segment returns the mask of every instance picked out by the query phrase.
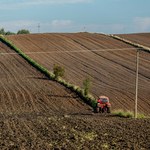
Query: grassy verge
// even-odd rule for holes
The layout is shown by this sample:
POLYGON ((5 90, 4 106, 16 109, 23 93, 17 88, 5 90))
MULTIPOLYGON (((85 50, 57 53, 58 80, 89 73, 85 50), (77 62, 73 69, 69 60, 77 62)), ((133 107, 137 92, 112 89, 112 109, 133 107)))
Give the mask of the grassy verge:
MULTIPOLYGON (((117 110, 115 110, 111 113, 114 115, 119 117, 128 118, 134 118, 134 113, 131 111, 125 111, 121 109, 117 110)), ((137 118, 149 118, 143 114, 139 113, 137 114, 137 118)))
POLYGON ((12 43, 4 37, 5 36, 0 35, 0 41, 2 42, 12 49, 28 62, 28 63, 34 67, 50 79, 53 80, 54 80, 64 86, 77 94, 84 102, 93 107, 95 107, 96 103, 96 102, 95 98, 91 95, 90 94, 86 95, 84 94, 84 90, 79 87, 74 85, 67 82, 63 79, 60 78, 56 79, 55 80, 55 75, 39 64, 28 56, 19 49, 12 43))

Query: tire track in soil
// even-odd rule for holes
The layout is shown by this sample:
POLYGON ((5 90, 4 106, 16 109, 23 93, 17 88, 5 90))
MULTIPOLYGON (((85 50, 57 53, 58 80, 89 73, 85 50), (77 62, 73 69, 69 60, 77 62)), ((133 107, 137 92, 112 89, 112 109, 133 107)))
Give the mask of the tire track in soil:
MULTIPOLYGON (((42 102, 34 102, 37 108, 40 110, 44 108, 44 103, 50 105, 54 104, 56 108, 52 110, 53 112, 40 113, 34 112, 30 112, 30 108, 27 113, 12 114, 11 116, 1 116, 0 119, 0 138, 0 149, 62 149, 66 149, 70 150, 77 149, 80 145, 80 149, 102 149, 102 143, 107 144, 108 148, 113 149, 149 149, 150 145, 150 136, 150 132, 149 119, 136 119, 138 120, 116 118, 112 116, 102 116, 99 114, 94 115, 94 114, 87 115, 85 111, 82 115, 81 110, 87 109, 89 108, 85 107, 78 103, 73 103, 73 102, 80 99, 74 98, 73 101, 69 98, 70 97, 74 97, 74 94, 72 94, 67 90, 63 92, 64 88, 61 89, 61 87, 57 88, 59 85, 48 83, 48 87, 52 87, 50 92, 46 87, 45 83, 49 82, 45 80, 40 80, 34 79, 30 81, 31 83, 27 81, 25 82, 17 76, 15 76, 19 78, 19 83, 25 84, 24 87, 25 88, 31 87, 27 90, 36 94, 39 91, 37 98, 43 97, 42 102), (97 136, 94 139, 90 141, 86 138, 85 139, 87 133, 93 133, 97 136), (67 105, 66 111, 62 109, 58 111, 64 113, 56 115, 59 108, 59 104, 67 105), (61 95, 56 92, 51 92, 55 89, 60 91, 61 95), (38 88, 33 92, 32 89, 36 86, 38 88), (72 104, 72 102, 78 113, 73 109, 72 104), (62 104, 58 102, 62 100, 62 104), (39 107, 43 102, 43 106, 39 107), (68 112, 66 116, 64 112, 68 112), (42 85, 40 90, 40 85, 42 85), (63 97, 67 95, 68 97, 63 97), (48 95, 45 93, 49 93, 48 95), (40 94, 43 93, 43 95, 40 94)), ((132 93, 129 93, 129 95, 125 95, 125 100, 128 100, 132 93)), ((120 95, 118 91, 114 94, 113 90, 107 92, 112 92, 113 95, 120 95)), ((15 80, 15 82, 13 85, 18 85, 15 80)), ((0 79, 0 83, 3 81, 0 79)), ((13 78, 11 82, 14 82, 13 78)), ((118 108, 120 105, 120 101, 119 103, 118 108)), ((9 91, 12 92, 12 90, 9 91)), ((121 94, 124 95, 124 93, 121 94)))
MULTIPOLYGON (((19 85, 20 89, 24 94, 26 96, 24 100, 26 104, 26 101, 29 101, 28 104, 30 103, 32 105, 30 106, 32 111, 37 111, 37 108, 35 106, 32 95, 31 96, 31 92, 29 92, 28 87, 24 87, 24 85, 22 83, 22 77, 19 81, 18 79, 20 78, 14 76, 14 78, 15 82, 19 85)), ((18 73, 14 70, 16 69, 13 69, 15 75, 16 74, 18 73)), ((22 65, 22 64, 23 63, 19 64, 22 65)))
MULTIPOLYGON (((13 103, 9 104, 12 108, 13 106, 15 111, 16 109, 16 113, 23 112, 30 112, 35 111, 33 112, 38 112, 42 110, 43 112, 48 111, 49 108, 51 113, 52 112, 59 113, 63 111, 65 112, 65 113, 76 110, 78 111, 79 108, 74 108, 74 102, 79 106, 80 105, 82 105, 80 101, 76 102, 79 98, 76 99, 73 103, 71 102, 74 98, 72 94, 67 98, 65 95, 71 92, 68 90, 62 86, 57 84, 57 83, 52 82, 48 82, 51 84, 46 84, 49 86, 44 90, 47 90, 47 92, 42 91, 43 92, 39 92, 37 88, 41 87, 39 88, 42 90, 40 83, 42 83, 43 84, 43 88, 47 87, 43 83, 47 83, 47 81, 38 80, 41 81, 37 84, 38 81, 34 79, 34 83, 35 83, 39 86, 34 85, 32 86, 33 80, 28 79, 27 81, 24 81, 24 77, 28 74, 28 70, 30 70, 37 75, 42 78, 43 76, 27 63, 19 56, 18 55, 14 55, 12 56, 3 58, 3 62, 7 61, 8 62, 4 63, 4 68, 6 68, 7 81, 9 79, 9 83, 8 87, 6 83, 5 87, 9 89, 4 89, 6 90, 4 91, 10 90, 8 91, 12 94, 11 95, 8 99, 10 102, 14 97, 13 103), (52 92, 56 91, 57 88, 59 90, 53 95, 57 95, 53 97, 51 101, 51 96, 48 96, 49 90, 48 92, 48 87, 52 86, 51 87, 53 88, 51 88, 52 92), (57 102, 55 97, 57 97, 58 91, 64 93, 57 98, 60 100, 64 97, 65 100, 66 98, 68 99, 63 101, 57 102), (27 106, 30 102, 30 106, 31 107, 22 109, 21 107, 23 103, 27 104, 27 106), (43 97, 40 101, 36 101, 35 97, 37 96, 33 94, 33 93, 37 93, 38 92, 37 98, 43 97), (36 88, 35 92, 31 88, 36 86, 36 88), (61 103, 62 107, 60 110, 59 105, 58 107, 59 103, 61 103), (31 68, 27 69, 26 69, 29 65, 30 67, 31 68), (71 108, 68 107, 70 104, 71 108), (33 91, 33 92, 31 95, 31 91, 33 91), (51 106, 51 104, 53 105, 55 106, 51 106), (80 104, 78 105, 79 102, 80 104)), ((81 107, 85 110, 86 105, 85 105, 81 107)), ((8 47, 7 48, 7 52, 9 52, 8 47)), ((7 111, 13 113, 11 112, 13 111, 9 110, 7 111)), ((5 105, 7 105, 6 103, 5 101, 5 105)), ((30 74, 32 74, 31 71, 30 74)), ((8 107, 10 106, 5 106, 8 107)))
MULTIPOLYGON (((6 70, 7 71, 6 74, 8 75, 7 80, 10 80, 10 83, 13 83, 14 82, 18 84, 13 85, 13 89, 14 88, 19 86, 20 90, 20 93, 24 93, 24 95, 26 95, 26 99, 25 96, 23 96, 25 98, 22 100, 26 101, 24 100, 29 99, 31 98, 27 91, 19 81, 19 78, 16 76, 15 76, 17 72, 15 70, 12 66, 11 71, 7 68, 7 63, 8 64, 10 64, 8 60, 6 64, 6 65, 3 65, 5 69, 2 71, 6 70)), ((20 105, 17 105, 16 104, 17 101, 18 103, 19 104, 19 100, 17 99, 13 99, 13 102, 12 101, 12 97, 10 96, 8 96, 8 100, 11 102, 11 106, 13 109, 14 112, 15 110, 14 106, 15 103, 15 105, 20 107, 20 105), (14 102, 14 104, 13 103, 14 102)), ((7 94, 7 95, 11 95, 8 93, 15 93, 12 89, 8 90, 10 91, 8 92, 7 93, 8 89, 5 89, 5 90, 7 94), (10 92, 11 91, 13 92, 10 92)), ((7 87, 7 86, 8 85, 4 86, 7 87)))
MULTIPOLYGON (((20 87, 20 93, 24 93, 23 94, 24 99, 23 99, 26 104, 27 99, 29 101, 28 104, 31 103, 32 103, 32 106, 35 110, 35 106, 34 105, 36 104, 33 103, 33 99, 30 94, 28 90, 25 90, 29 88, 28 87, 24 88, 22 84, 22 79, 21 79, 14 75, 14 74, 18 73, 14 70, 16 69, 14 68, 10 71, 12 72, 8 71, 11 77, 9 78, 12 79, 13 78, 17 84, 18 85, 15 85, 20 87), (26 96, 27 97, 24 96, 25 94, 26 96)), ((21 61, 20 64, 21 65, 22 65, 21 61)), ((17 61, 17 58, 16 59, 17 61)), ((32 108, 31 109, 32 111, 32 108)))
MULTIPOLYGON (((13 86, 13 90, 11 86, 11 89, 9 91, 9 93, 7 91, 9 90, 7 89, 5 88, 5 90, 7 93, 8 94, 11 93, 12 96, 8 98, 10 102, 11 101, 13 98, 13 102, 13 103, 10 104, 12 105, 11 108, 12 106, 14 111, 15 110, 14 105, 14 103, 18 110, 18 106, 19 107, 21 111, 22 109, 20 108, 20 104, 18 98, 17 100, 17 94, 19 94, 18 92, 16 95, 16 92, 14 92, 15 89, 19 89, 19 91, 21 95, 23 95, 24 98, 23 92, 22 92, 20 88, 18 88, 18 86, 21 87, 20 85, 22 84, 19 84, 15 85, 17 84, 13 85, 15 84, 11 85, 13 86), (13 96, 13 94, 16 98, 14 100, 13 97, 13 96)), ((6 68, 1 72, 5 72, 6 76, 6 80, 9 81, 5 84, 8 84, 3 86, 3 87, 10 87, 6 85, 13 83, 13 82, 15 78, 15 82, 16 80, 18 84, 19 83, 18 80, 14 74, 16 74, 14 71, 14 67, 12 70, 11 68, 11 72, 7 67, 7 64, 12 64, 8 61, 11 59, 7 58, 7 63, 3 64, 0 65, 4 67, 2 68, 6 68)), ((23 98, 19 99, 22 100, 22 99, 23 98)), ((7 107, 9 108, 8 105, 7 107)))
POLYGON ((13 103, 11 99, 10 92, 7 88, 4 87, 6 87, 3 83, 2 81, 1 84, 2 85, 4 90, 3 95, 4 98, 2 99, 4 104, 4 107, 7 109, 4 111, 9 112, 11 112, 15 110, 14 106, 13 108, 13 103), (5 101, 5 99, 6 99, 6 100, 5 101))
MULTIPOLYGON (((8 70, 8 73, 5 74, 7 74, 11 77, 8 78, 7 76, 7 81, 8 79, 11 80, 11 83, 14 79, 17 84, 15 88, 18 86, 20 87, 20 93, 25 93, 23 94, 24 100, 25 102, 27 98, 28 99, 32 102, 33 109, 34 107, 33 100, 29 92, 22 86, 21 81, 20 83, 18 77, 14 76, 16 75, 16 71, 14 70, 17 69, 12 67, 11 71, 6 68, 8 67, 4 66, 5 69, 2 71, 7 70, 8 70), (24 95, 26 95, 26 99, 25 96, 24 95)), ((9 63, 12 64, 10 62, 12 59, 12 56, 11 59, 6 59, 9 60, 7 63, 8 65, 9 63)), ((19 104, 19 100, 17 99, 13 99, 16 100, 19 104)), ((22 64, 24 67, 24 64, 20 63, 19 65, 21 66, 22 64)), ((7 96, 9 93, 7 91, 9 90, 4 90, 7 92, 7 96)), ((18 60, 14 55, 15 59, 14 57, 13 59, 18 60)), ((9 95, 9 99, 11 102, 11 98, 9 95)), ((11 104, 14 110, 14 108, 12 102, 11 104)), ((14 92, 12 91, 12 93, 16 93, 14 92)), ((21 104, 17 105, 20 106, 20 105, 21 104)), ((21 62, 20 60, 19 62, 21 62)), ((15 103, 16 105, 16 102, 15 103)), ((32 108, 31 109, 32 111, 32 108)))
MULTIPOLYGON (((111 48, 109 49, 120 48, 134 48, 129 45, 106 36, 99 34, 80 33, 72 34, 62 34, 44 34, 23 36, 17 37, 19 36, 8 36, 15 44, 20 46, 19 48, 24 51, 29 51, 27 52, 33 51, 37 52, 38 51, 51 52, 55 51, 61 53, 53 53, 48 55, 44 54, 41 54, 40 57, 37 55, 29 55, 33 58, 40 64, 52 71, 53 63, 58 63, 66 67, 67 74, 65 77, 66 80, 76 85, 82 86, 81 84, 83 79, 87 76, 87 74, 91 76, 93 84, 92 87, 92 94, 97 97, 99 95, 106 95, 111 98, 112 103, 117 104, 121 97, 122 100, 118 108, 123 108, 122 101, 126 103, 130 103, 134 98, 134 86, 135 78, 134 74, 135 66, 136 65, 132 66, 136 60, 135 59, 133 51, 128 52, 124 51, 118 52, 116 51, 111 53, 105 52, 97 52, 94 55, 93 52, 83 53, 69 53, 76 50, 97 49, 106 49, 111 48), (25 49, 23 45, 27 42, 29 46, 25 49), (32 44, 34 42, 33 47, 38 46, 33 50, 32 44), (64 51, 68 51, 68 53, 64 53, 64 51), (108 88, 107 84, 108 85, 112 88, 108 88)), ((140 71, 141 75, 140 76, 140 83, 141 87, 145 87, 148 83, 149 79, 149 71, 144 69, 148 67, 148 62, 146 63, 144 62, 140 71)), ((146 102, 149 94, 147 91, 139 93, 143 95, 142 99, 146 102)), ((148 58, 143 55, 146 59, 149 60, 148 58)))
MULTIPOLYGON (((1 94, 1 107, 0 105, 1 109, 1 112, 6 112, 4 111, 8 112, 6 111, 10 112, 8 110, 5 102, 4 99, 6 99, 6 95, 5 97, 4 92, 5 91, 1 92, 0 96, 1 94)), ((3 87, 6 92, 6 89, 5 89, 2 82, 0 80, 1 86, 2 87, 3 87)))
MULTIPOLYGON (((5 105, 5 108, 8 108, 12 109, 14 111, 15 110, 12 104, 13 104, 12 100, 11 99, 10 92, 8 91, 10 91, 8 87, 7 89, 7 86, 1 81, 0 80, 1 84, 2 88, 3 86, 4 92, 3 90, 4 95, 4 99, 8 100, 7 99, 11 102, 10 103, 4 100, 4 104, 6 102, 8 103, 3 105, 5 105), (11 104, 11 107, 9 107, 9 104, 11 104)), ((6 79, 8 82, 8 74, 7 76, 8 72, 7 67, 2 63, 3 61, 0 63, 0 65, 2 72, 4 72, 5 75, 6 73, 6 79), (6 69, 3 69, 4 68, 6 69)), ((7 109, 5 109, 7 110, 9 109, 7 109)))

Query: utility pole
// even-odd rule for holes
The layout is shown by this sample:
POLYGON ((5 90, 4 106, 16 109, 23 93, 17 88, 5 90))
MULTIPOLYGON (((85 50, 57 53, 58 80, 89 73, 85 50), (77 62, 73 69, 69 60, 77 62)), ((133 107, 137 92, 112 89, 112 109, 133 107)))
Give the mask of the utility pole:
POLYGON ((83 32, 86 32, 86 27, 84 25, 83 32))
POLYGON ((139 67, 139 50, 137 50, 136 64, 136 87, 135 100, 135 108, 134 117, 137 118, 137 108, 138 94, 138 81, 139 67))
POLYGON ((40 33, 40 22, 37 27, 38 27, 38 33, 40 33))

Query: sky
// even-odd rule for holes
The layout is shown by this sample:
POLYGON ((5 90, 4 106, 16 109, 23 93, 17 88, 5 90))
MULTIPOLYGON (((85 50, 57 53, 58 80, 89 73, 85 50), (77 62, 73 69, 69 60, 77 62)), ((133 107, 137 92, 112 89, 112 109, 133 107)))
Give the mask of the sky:
POLYGON ((0 28, 4 28, 6 32, 7 31, 16 32, 21 29, 26 29, 33 33, 35 33, 68 32, 72 33, 77 32, 85 32, 100 33, 113 34, 118 33, 122 34, 127 33, 133 33, 150 32, 150 0, 0 0, 0 28))

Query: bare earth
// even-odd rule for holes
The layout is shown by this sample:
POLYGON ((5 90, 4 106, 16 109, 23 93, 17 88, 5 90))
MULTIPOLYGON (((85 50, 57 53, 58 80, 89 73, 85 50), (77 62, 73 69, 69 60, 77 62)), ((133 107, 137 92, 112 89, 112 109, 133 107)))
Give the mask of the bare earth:
MULTIPOLYGON (((112 109, 119 109, 119 108, 131 110, 133 111, 134 107, 135 95, 135 81, 136 59, 136 50, 132 47, 124 43, 111 38, 101 34, 79 33, 75 34, 37 34, 27 35, 7 36, 7 38, 13 42, 18 47, 24 52, 38 52, 38 53, 26 54, 28 55, 49 70, 52 71, 54 63, 59 64, 64 67, 66 71, 65 78, 67 81, 73 83, 73 84, 82 86, 83 81, 85 78, 90 77, 92 83, 91 92, 97 99, 99 95, 107 95, 110 99, 112 103, 112 109), (39 53, 40 52, 49 52, 47 53, 39 53), (120 51, 117 49, 124 49, 120 51)), ((150 114, 150 58, 148 53, 142 52, 140 54, 139 81, 139 99, 138 108, 139 112, 143 113, 150 114)))
POLYGON ((135 34, 118 34, 120 35, 117 35, 121 37, 129 40, 136 43, 141 44, 145 46, 150 47, 150 33, 137 33, 135 34))
MULTIPOLYGON (((69 90, 55 82, 49 80, 42 74, 30 65, 17 54, 8 55, 15 52, 0 42, 0 53, 9 53, 4 55, 0 54, 0 127, 0 149, 22 149, 44 150, 53 149, 57 150, 61 149, 71 150, 82 149, 86 150, 125 149, 150 149, 150 119, 127 119, 115 117, 111 115, 94 114, 91 107, 83 103, 81 99, 69 90)), ((132 108, 132 102, 134 101, 135 55, 134 50, 128 51, 113 51, 109 52, 89 51, 91 49, 124 48, 129 48, 130 46, 116 41, 107 37, 97 34, 83 34, 54 34, 32 35, 12 36, 8 37, 24 52, 52 51, 48 54, 32 54, 28 55, 51 71, 54 63, 59 63, 65 66, 67 72, 65 78, 72 83, 81 85, 82 80, 88 75, 92 78, 93 83, 92 92, 96 97, 101 94, 110 96, 113 109, 118 108, 132 108), (85 49, 87 52, 77 53, 76 51, 85 49), (63 51, 72 51, 66 52, 63 51)), ((149 77, 149 64, 150 60, 147 54, 141 52, 142 58, 140 72, 140 98, 139 110, 149 114, 149 103, 148 99, 150 98, 149 87, 150 78, 149 77), (146 106, 144 102, 148 104, 146 106)))
MULTIPOLYGON (((58 111, 58 113, 63 112, 69 113, 78 111, 83 110, 85 104, 80 101, 82 100, 73 93, 59 84, 49 80, 43 75, 37 71, 18 55, 12 55, 6 54, 8 55, 1 55, 0 60, 0 71, 1 69, 0 78, 0 85, 1 83, 0 92, 1 101, 0 110, 1 114, 5 114, 13 113, 17 114, 24 113, 43 113, 41 112, 47 113, 47 112, 51 113, 55 112, 55 115, 58 111), (68 105, 68 107, 66 110, 66 105, 68 105)), ((0 44, 1 52, 5 52, 9 53, 13 51, 6 46, 4 45, 0 42, 0 44)))

